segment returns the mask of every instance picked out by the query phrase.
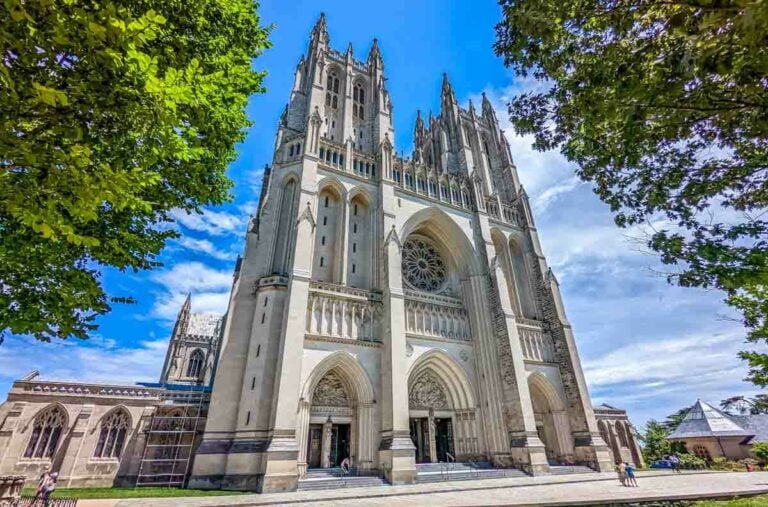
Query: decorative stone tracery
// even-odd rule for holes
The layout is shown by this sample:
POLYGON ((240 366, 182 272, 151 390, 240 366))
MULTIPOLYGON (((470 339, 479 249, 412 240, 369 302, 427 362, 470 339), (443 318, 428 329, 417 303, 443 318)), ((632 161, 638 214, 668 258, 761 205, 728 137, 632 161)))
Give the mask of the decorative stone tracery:
POLYGON ((451 407, 441 382, 433 372, 426 370, 414 381, 409 394, 409 407, 412 409, 447 409, 451 407))
POLYGON ((420 236, 412 237, 403 244, 402 265, 403 275, 408 284, 416 289, 431 292, 438 292, 444 288, 447 278, 445 265, 435 245, 427 238, 420 236))

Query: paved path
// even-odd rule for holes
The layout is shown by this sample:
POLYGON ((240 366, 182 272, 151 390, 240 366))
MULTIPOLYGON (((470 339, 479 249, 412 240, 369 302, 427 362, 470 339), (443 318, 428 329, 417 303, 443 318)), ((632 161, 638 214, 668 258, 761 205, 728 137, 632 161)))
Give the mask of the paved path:
POLYGON ((114 500, 80 500, 77 507, 215 507, 234 507, 307 504, 313 507, 338 506, 415 506, 420 505, 443 506, 498 505, 520 506, 525 505, 553 506, 558 505, 591 505, 612 500, 650 500, 667 498, 690 499, 708 496, 726 496, 738 493, 743 494, 768 493, 768 472, 741 473, 686 473, 679 475, 649 472, 638 474, 639 488, 623 488, 612 474, 579 474, 559 476, 494 479, 388 487, 355 488, 340 490, 211 497, 114 500))

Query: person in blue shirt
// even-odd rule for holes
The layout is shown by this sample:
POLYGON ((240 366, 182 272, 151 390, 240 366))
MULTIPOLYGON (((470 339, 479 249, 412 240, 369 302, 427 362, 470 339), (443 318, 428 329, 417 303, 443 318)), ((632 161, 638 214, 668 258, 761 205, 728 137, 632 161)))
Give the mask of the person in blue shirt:
POLYGON ((637 487, 638 485, 635 476, 635 472, 634 465, 629 463, 625 463, 625 468, 626 480, 629 486, 637 487))

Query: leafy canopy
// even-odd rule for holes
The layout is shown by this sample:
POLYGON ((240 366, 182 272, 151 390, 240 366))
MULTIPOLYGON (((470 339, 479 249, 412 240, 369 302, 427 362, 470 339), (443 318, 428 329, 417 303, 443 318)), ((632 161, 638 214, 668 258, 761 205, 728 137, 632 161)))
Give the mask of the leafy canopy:
POLYGON ((156 267, 155 258, 167 239, 173 237, 171 209, 199 212, 202 205, 226 202, 230 183, 225 172, 249 123, 244 110, 250 95, 262 91, 263 72, 252 70, 252 61, 268 45, 268 29, 261 27, 253 0, 6 0, 0 7, 0 168, 0 331, 31 334, 41 340, 87 336, 97 315, 109 312, 111 301, 98 281, 101 268, 108 265, 124 271, 156 267))
MULTIPOLYGON (((531 76, 541 84, 540 89, 514 98, 508 108, 517 133, 534 135, 538 150, 559 149, 567 159, 578 164, 578 176, 594 185, 597 195, 611 207, 620 228, 653 220, 655 227, 648 244, 666 264, 676 266, 668 280, 683 286, 713 287, 724 291, 728 303, 740 311, 752 342, 768 340, 768 223, 765 218, 768 190, 768 3, 758 0, 500 0, 504 17, 497 26, 496 52, 521 76, 531 76)), ((768 386, 768 354, 745 351, 741 356, 749 361, 751 381, 768 386)))

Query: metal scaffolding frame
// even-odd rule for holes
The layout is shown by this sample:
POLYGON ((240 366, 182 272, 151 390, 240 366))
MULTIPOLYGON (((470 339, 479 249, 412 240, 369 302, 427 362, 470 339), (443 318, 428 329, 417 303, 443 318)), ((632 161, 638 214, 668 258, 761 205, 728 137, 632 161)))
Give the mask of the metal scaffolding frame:
POLYGON ((190 385, 188 390, 178 386, 163 386, 168 389, 161 394, 161 402, 155 409, 145 433, 146 439, 135 486, 182 487, 186 484, 200 423, 205 417, 204 410, 209 399, 210 389, 205 386, 190 385))

